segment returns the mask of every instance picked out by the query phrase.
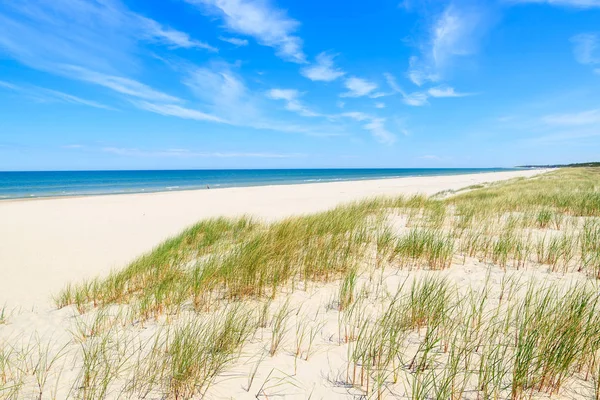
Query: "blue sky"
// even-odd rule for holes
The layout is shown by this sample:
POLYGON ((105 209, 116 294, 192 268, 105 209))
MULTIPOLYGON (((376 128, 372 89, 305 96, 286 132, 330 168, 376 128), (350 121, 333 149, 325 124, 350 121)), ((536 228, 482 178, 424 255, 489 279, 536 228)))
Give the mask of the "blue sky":
POLYGON ((246 0, 17 0, 0 2, 0 170, 342 167, 484 167, 600 160, 600 0, 421 0, 336 1, 246 0))

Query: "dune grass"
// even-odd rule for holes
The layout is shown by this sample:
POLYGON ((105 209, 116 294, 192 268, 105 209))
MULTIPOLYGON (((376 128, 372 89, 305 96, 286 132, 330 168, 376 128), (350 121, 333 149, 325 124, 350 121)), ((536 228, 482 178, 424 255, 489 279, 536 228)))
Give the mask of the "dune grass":
POLYGON ((536 223, 548 223, 552 215, 556 212, 574 216, 585 216, 596 217, 600 216, 600 168, 574 168, 572 169, 563 169, 528 179, 518 178, 508 182, 499 182, 492 184, 485 188, 462 193, 447 200, 448 203, 456 205, 476 204, 478 209, 484 209, 507 212, 535 210, 537 215, 536 223))
POLYGON ((142 257, 122 271, 113 273, 107 278, 69 286, 55 298, 57 307, 75 304, 80 312, 102 305, 135 303, 139 320, 147 320, 165 314, 177 314, 184 303, 191 301, 196 311, 209 310, 224 300, 232 301, 257 297, 273 297, 284 287, 306 287, 313 282, 331 282, 363 262, 365 248, 372 240, 369 226, 381 211, 377 208, 379 201, 353 204, 317 215, 287 219, 270 225, 259 224, 245 218, 227 221, 223 219, 211 220, 198 224, 177 237, 168 241, 149 254, 142 257))
MULTIPOLYGON (((76 398, 97 399, 119 392, 125 398, 199 399, 208 394, 217 377, 236 364, 248 347, 256 349, 244 390, 249 393, 255 379, 263 380, 257 398, 282 385, 302 386, 292 375, 319 354, 319 347, 338 346, 346 357, 339 380, 355 395, 381 399, 401 396, 417 399, 529 399, 538 394, 555 395, 574 382, 589 388, 591 398, 600 398, 600 169, 572 167, 531 178, 471 187, 452 194, 369 199, 312 215, 292 217, 269 224, 246 217, 234 219, 219 218, 202 221, 120 270, 100 278, 68 286, 54 298, 57 308, 72 307, 75 312, 73 338, 78 347, 78 377, 70 393, 76 398), (446 272, 466 262, 489 270, 499 268, 504 275, 500 283, 489 276, 481 287, 460 287, 446 272), (311 293, 331 287, 325 314, 307 314, 289 299, 297 292, 311 293), (277 368, 262 365, 293 356, 293 370, 281 372, 285 378, 275 385, 272 374, 277 368), (553 278, 552 282, 512 279, 514 273, 542 271, 553 278), (585 278, 585 284, 571 284, 565 276, 585 278), (401 270, 407 278, 389 287, 401 270)), ((16 398, 29 378, 21 372, 18 354, 0 342, 0 398, 16 398)))
MULTIPOLYGON (((58 308, 75 303, 80 311, 103 304, 130 303, 132 299, 141 300, 140 311, 146 319, 175 309, 191 297, 196 308, 208 307, 217 298, 238 299, 257 296, 273 296, 285 285, 307 285, 314 281, 327 282, 343 277, 363 261, 365 249, 375 242, 381 254, 387 253, 404 265, 424 265, 432 269, 446 269, 458 250, 470 256, 480 256, 505 267, 510 259, 520 265, 526 262, 534 247, 538 263, 551 265, 553 269, 568 266, 577 256, 573 250, 580 234, 537 240, 530 235, 525 237, 513 227, 519 224, 523 228, 548 228, 556 213, 573 217, 597 217, 600 213, 600 173, 594 169, 567 169, 526 180, 520 179, 471 191, 443 200, 434 200, 419 196, 391 199, 376 199, 337 208, 331 211, 309 216, 291 218, 268 225, 245 218, 230 220, 220 218, 201 222, 142 257, 123 270, 104 278, 66 287, 56 298, 58 308), (382 221, 382 216, 389 208, 407 213, 411 230, 395 239, 388 231, 376 232, 382 221)), ((584 260, 589 269, 597 272, 599 224, 596 219, 586 220, 578 262, 584 260)))

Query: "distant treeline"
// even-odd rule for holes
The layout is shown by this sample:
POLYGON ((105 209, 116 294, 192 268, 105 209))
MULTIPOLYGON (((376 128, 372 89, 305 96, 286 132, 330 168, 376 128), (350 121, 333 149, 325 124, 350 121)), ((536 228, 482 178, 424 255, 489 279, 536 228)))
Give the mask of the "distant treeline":
POLYGON ((567 164, 545 165, 528 165, 518 166, 518 168, 559 168, 580 167, 600 167, 600 162, 588 162, 586 163, 579 163, 567 164))

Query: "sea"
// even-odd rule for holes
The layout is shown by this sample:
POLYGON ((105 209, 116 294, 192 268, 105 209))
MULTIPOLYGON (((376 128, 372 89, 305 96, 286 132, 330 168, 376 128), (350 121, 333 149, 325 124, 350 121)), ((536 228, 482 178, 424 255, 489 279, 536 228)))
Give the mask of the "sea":
POLYGON ((74 171, 54 171, 0 172, 0 199, 11 199, 68 196, 81 196, 136 193, 222 188, 273 185, 302 184, 321 182, 349 181, 406 177, 453 175, 518 170, 513 168, 407 168, 361 169, 236 169, 214 170, 146 170, 74 171))

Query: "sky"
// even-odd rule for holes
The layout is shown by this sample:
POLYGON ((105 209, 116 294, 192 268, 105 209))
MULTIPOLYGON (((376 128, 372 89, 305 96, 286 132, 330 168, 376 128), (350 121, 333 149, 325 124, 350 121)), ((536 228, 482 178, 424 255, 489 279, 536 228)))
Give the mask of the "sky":
POLYGON ((178 169, 219 168, 444 167, 509 167, 514 165, 600 161, 600 0, 360 0, 17 0, 0 2, 0 170, 178 169))

